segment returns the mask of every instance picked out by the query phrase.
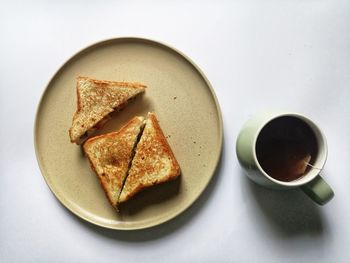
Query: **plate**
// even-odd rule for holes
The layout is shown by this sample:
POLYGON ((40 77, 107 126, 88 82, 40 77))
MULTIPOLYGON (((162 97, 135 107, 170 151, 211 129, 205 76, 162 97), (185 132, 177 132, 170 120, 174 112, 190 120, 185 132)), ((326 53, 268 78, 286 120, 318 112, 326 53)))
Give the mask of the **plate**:
POLYGON ((123 230, 141 229, 157 225, 172 219, 189 207, 201 195, 213 176, 221 154, 223 135, 223 124, 218 102, 209 81, 195 64, 180 52, 166 45, 152 40, 137 38, 116 38, 94 44, 82 50, 67 61, 53 77, 45 89, 38 107, 35 125, 35 147, 38 163, 44 178, 51 190, 63 205, 76 215, 89 222, 107 228, 123 230), (119 213, 109 204, 97 179, 82 151, 81 147, 70 143, 68 132, 76 106, 76 76, 86 76, 102 80, 137 81, 148 85, 145 94, 140 96, 121 111, 113 114, 112 119, 98 134, 115 131, 135 115, 146 116, 148 111, 154 111, 183 172, 178 180, 144 191, 122 207, 119 213))

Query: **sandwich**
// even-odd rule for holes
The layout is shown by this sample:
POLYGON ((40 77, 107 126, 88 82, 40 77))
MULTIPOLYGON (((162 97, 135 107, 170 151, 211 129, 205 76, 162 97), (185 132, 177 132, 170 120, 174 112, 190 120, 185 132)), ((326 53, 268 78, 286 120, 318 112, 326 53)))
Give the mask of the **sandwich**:
POLYGON ((130 167, 134 152, 133 152, 138 140, 144 126, 144 117, 134 117, 118 131, 94 137, 87 140, 83 145, 84 151, 89 160, 91 166, 97 175, 101 185, 108 199, 112 206, 117 207, 119 196, 130 167))
POLYGON ((102 127, 110 118, 110 114, 114 111, 118 111, 124 107, 130 100, 145 90, 146 86, 142 84, 134 82, 121 82, 98 80, 85 77, 78 77, 76 89, 77 95, 77 109, 73 117, 71 128, 69 130, 70 139, 72 143, 81 144, 89 137, 91 136, 94 131, 102 127))
POLYGON ((136 146, 135 153, 122 190, 117 203, 121 203, 125 202, 134 196, 143 189, 172 180, 178 177, 181 173, 179 165, 160 127, 157 119, 154 113, 148 113, 148 117, 145 122, 145 126, 139 141, 136 146))
POLYGON ((175 179, 180 175, 180 168, 170 147, 161 129, 154 113, 149 113, 146 121, 143 117, 134 117, 118 131, 94 137, 87 140, 83 145, 84 151, 89 160, 91 166, 97 175, 108 199, 113 207, 118 208, 119 204, 127 201, 143 189, 175 179))

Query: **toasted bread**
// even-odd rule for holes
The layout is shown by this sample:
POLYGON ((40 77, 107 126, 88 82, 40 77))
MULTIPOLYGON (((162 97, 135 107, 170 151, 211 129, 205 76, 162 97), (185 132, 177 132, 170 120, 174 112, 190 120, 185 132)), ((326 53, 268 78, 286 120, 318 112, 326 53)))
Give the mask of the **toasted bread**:
POLYGON ((77 109, 73 117, 71 128, 69 130, 70 139, 72 143, 81 144, 97 129, 104 125, 107 120, 108 122, 109 114, 119 110, 126 105, 128 101, 144 91, 146 86, 139 83, 123 82, 107 81, 97 80, 85 77, 78 77, 76 89, 77 91, 77 109))
POLYGON ((149 113, 144 129, 139 142, 136 147, 135 155, 132 161, 130 169, 121 193, 119 197, 118 203, 125 202, 142 190, 151 186, 165 182, 174 179, 180 175, 180 167, 161 129, 154 113, 149 113))
POLYGON ((112 206, 116 207, 117 203, 123 184, 128 172, 134 152, 134 149, 144 126, 144 117, 134 117, 118 131, 94 137, 87 140, 83 146, 84 151, 90 162, 92 168, 96 173, 104 190, 106 195, 112 206))

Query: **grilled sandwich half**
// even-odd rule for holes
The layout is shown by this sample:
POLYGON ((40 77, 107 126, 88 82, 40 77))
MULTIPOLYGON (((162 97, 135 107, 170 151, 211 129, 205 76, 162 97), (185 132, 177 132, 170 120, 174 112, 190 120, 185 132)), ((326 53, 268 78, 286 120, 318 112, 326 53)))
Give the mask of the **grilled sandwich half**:
POLYGON ((98 80, 85 77, 78 77, 76 90, 77 92, 77 109, 73 117, 71 128, 69 130, 70 139, 72 143, 81 144, 97 129, 101 128, 106 123, 110 117, 110 113, 117 111, 124 107, 130 100, 145 90, 146 86, 142 84, 134 82, 121 82, 98 80))
POLYGON ((144 126, 144 117, 134 117, 118 131, 91 138, 86 141, 83 146, 84 151, 90 162, 92 168, 97 175, 108 199, 112 206, 117 207, 119 196, 124 182, 129 170, 134 153, 134 149, 144 126))
POLYGON ((133 160, 121 193, 119 197, 118 203, 122 203, 128 200, 142 190, 149 187, 172 180, 178 177, 181 173, 179 165, 161 129, 154 113, 148 113, 148 117, 139 142, 137 144, 133 160))

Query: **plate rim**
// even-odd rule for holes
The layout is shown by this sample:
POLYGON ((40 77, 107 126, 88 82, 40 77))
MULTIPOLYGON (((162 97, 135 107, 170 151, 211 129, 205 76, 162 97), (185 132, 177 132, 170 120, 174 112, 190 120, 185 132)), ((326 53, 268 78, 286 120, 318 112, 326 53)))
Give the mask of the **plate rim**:
POLYGON ((188 209, 199 199, 214 177, 221 159, 223 146, 223 121, 222 114, 218 99, 210 82, 204 73, 194 61, 182 52, 170 45, 160 41, 149 38, 133 36, 125 36, 121 37, 109 38, 95 42, 80 49, 63 62, 59 68, 55 71, 42 92, 36 108, 34 125, 33 129, 35 154, 40 171, 40 172, 51 192, 65 208, 79 218, 97 226, 109 229, 123 231, 138 230, 145 229, 157 226, 169 221, 184 213, 188 209), (139 43, 148 43, 160 46, 174 52, 186 60, 192 66, 193 66, 203 79, 209 90, 214 101, 219 123, 219 153, 215 161, 215 164, 211 176, 204 186, 195 198, 175 214, 152 223, 146 225, 134 226, 128 226, 120 227, 95 221, 86 216, 79 213, 77 209, 72 206, 58 191, 52 188, 44 171, 43 164, 39 157, 38 142, 38 132, 39 120, 38 116, 41 108, 44 102, 44 98, 49 89, 50 85, 63 69, 73 60, 89 50, 101 46, 108 44, 110 42, 124 42, 129 41, 139 43))

